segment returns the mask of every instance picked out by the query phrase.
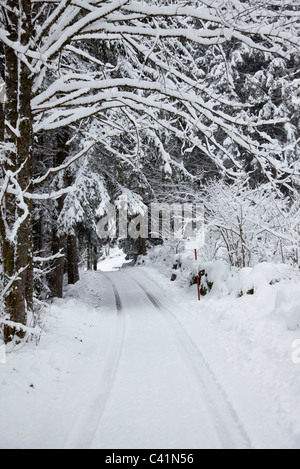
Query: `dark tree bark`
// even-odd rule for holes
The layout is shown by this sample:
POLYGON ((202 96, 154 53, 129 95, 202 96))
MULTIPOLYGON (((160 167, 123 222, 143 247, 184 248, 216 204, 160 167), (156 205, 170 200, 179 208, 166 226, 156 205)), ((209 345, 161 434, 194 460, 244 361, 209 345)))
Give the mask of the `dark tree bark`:
MULTIPOLYGON (((21 60, 19 65, 20 75, 19 104, 19 129, 20 137, 17 141, 18 167, 23 167, 20 176, 19 182, 20 186, 28 192, 32 192, 33 160, 33 118, 31 108, 32 89, 33 85, 32 72, 21 60)), ((18 239, 17 248, 16 262, 18 270, 23 268, 23 266, 28 266, 22 275, 23 277, 24 293, 27 309, 32 311, 33 305, 33 206, 32 201, 27 200, 27 205, 29 213, 23 225, 18 239)), ((21 3, 22 10, 21 14, 25 16, 23 38, 21 42, 25 45, 29 43, 32 35, 31 14, 31 0, 22 0, 21 3)), ((18 216, 23 214, 21 209, 18 216)), ((20 303, 24 299, 20 297, 20 303)))
MULTIPOLYGON (((52 251, 54 255, 61 253, 63 255, 55 259, 52 265, 52 272, 50 276, 50 280, 49 285, 51 292, 54 297, 63 298, 63 284, 65 269, 65 265, 67 250, 67 235, 59 233, 57 225, 53 226, 52 239, 52 251)), ((58 133, 56 138, 57 146, 58 147, 53 159, 53 167, 60 166, 64 162, 68 155, 68 151, 67 144, 69 136, 67 130, 58 133)), ((64 207, 65 195, 58 200, 57 213, 57 218, 58 218, 64 207)), ((67 187, 68 182, 66 176, 64 179, 64 186, 67 187)))
POLYGON ((87 270, 92 270, 97 271, 98 269, 98 250, 97 246, 94 241, 91 233, 88 233, 86 237, 87 260, 87 270))
MULTIPOLYGON (((8 240, 7 235, 7 227, 12 227, 15 219, 14 208, 15 197, 6 193, 2 201, 1 220, 2 252, 4 276, 4 284, 6 285, 13 277, 15 269, 15 260, 13 243, 8 240), (5 228, 4 220, 8 226, 5 228)), ((13 50, 6 46, 4 51, 6 66, 5 72, 6 94, 6 104, 5 108, 6 120, 14 129, 17 125, 18 115, 17 111, 18 105, 18 60, 16 55, 13 50)), ((4 175, 9 169, 9 162, 13 163, 13 169, 15 172, 17 164, 16 145, 16 136, 5 128, 5 133, 4 140, 6 145, 5 150, 4 175), (7 150, 7 144, 9 144, 10 151, 7 150)), ((10 40, 16 40, 17 36, 17 16, 15 10, 7 13, 10 24, 8 28, 10 40)), ((14 299, 15 293, 12 287, 5 298, 5 312, 10 319, 14 318, 14 299)), ((5 342, 9 340, 10 334, 14 332, 5 327, 5 342)))
MULTIPOLYGON (((5 284, 10 285, 5 300, 5 311, 10 321, 26 325, 27 319, 27 311, 32 309, 33 299, 33 257, 32 234, 32 203, 20 199, 20 193, 31 191, 32 171, 32 151, 33 137, 31 104, 32 82, 32 75, 28 66, 21 61, 10 47, 5 46, 5 53, 6 71, 5 75, 6 91, 5 115, 7 124, 5 131, 4 140, 6 147, 6 158, 3 169, 5 174, 10 174, 10 182, 15 190, 15 194, 6 193, 1 201, 1 212, 0 229, 2 240, 2 250, 5 284)), ((9 38, 13 41, 20 40, 21 44, 26 46, 30 40, 32 31, 31 18, 31 0, 22 0, 17 4, 12 0, 8 0, 7 14, 9 38)), ((6 343, 16 335, 21 338, 25 335, 18 327, 10 326, 5 326, 4 333, 6 343)))
POLYGON ((69 235, 67 238, 67 255, 68 277, 68 283, 70 284, 74 284, 78 282, 79 280, 78 257, 77 246, 77 240, 76 235, 69 235))
POLYGON ((98 253, 97 246, 94 247, 93 264, 93 270, 96 271, 98 270, 98 253))
MULTIPOLYGON (((55 226, 53 230, 53 254, 57 254, 61 253, 62 257, 55 259, 52 266, 53 271, 50 277, 50 289, 53 295, 62 299, 63 293, 63 287, 64 273, 67 272, 69 284, 75 284, 79 279, 78 255, 77 250, 77 239, 76 235, 68 235, 60 232, 58 227, 55 226)), ((67 143, 69 139, 69 132, 67 128, 58 133, 56 140, 57 141, 58 149, 54 157, 53 166, 56 167, 63 164, 68 155, 68 147, 67 143)), ((57 213, 57 219, 64 208, 65 195, 58 200, 57 213)), ((72 182, 72 178, 66 173, 64 177, 64 187, 68 187, 72 182)))
POLYGON ((92 270, 92 255, 91 253, 92 249, 90 240, 88 240, 87 245, 87 269, 88 271, 92 270))
POLYGON ((63 255, 55 259, 52 266, 52 270, 50 278, 50 289, 53 296, 59 298, 63 298, 63 283, 65 268, 65 260, 66 236, 54 236, 53 239, 52 250, 54 255, 61 253, 63 255))
POLYGON ((147 240, 145 238, 141 238, 141 236, 138 241, 138 251, 139 255, 143 255, 143 256, 147 255, 147 240))

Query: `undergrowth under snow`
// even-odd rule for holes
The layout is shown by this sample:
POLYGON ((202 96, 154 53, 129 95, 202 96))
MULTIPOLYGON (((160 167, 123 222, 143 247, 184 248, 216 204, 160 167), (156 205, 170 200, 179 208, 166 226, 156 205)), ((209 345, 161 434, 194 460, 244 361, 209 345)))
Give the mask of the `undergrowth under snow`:
MULTIPOLYGON (((273 314, 285 321, 289 330, 296 330, 300 325, 300 270, 289 265, 265 262, 258 264, 252 268, 248 267, 240 269, 229 266, 224 260, 209 261, 203 261, 199 258, 198 263, 198 272, 200 276, 201 291, 205 292, 209 299, 221 300, 228 297, 232 300, 245 296, 258 295, 270 295, 270 305, 272 296, 275 292, 275 301, 273 307, 273 314), (276 288, 271 288, 276 284, 276 288)), ((148 255, 139 259, 139 265, 154 267, 168 279, 173 276, 174 284, 179 288, 188 286, 195 282, 197 268, 193 250, 176 253, 170 247, 158 246, 150 250, 148 255)))

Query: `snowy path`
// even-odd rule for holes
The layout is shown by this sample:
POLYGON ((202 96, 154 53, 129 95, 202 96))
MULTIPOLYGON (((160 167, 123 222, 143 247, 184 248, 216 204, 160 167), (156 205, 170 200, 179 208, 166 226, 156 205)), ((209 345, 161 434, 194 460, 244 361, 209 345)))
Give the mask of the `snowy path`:
MULTIPOLYGON (((85 273, 78 284, 67 288, 65 299, 54 301, 40 344, 27 344, 20 350, 7 355, 7 365, 0 365, 0 448, 128 448, 167 449, 223 448, 265 448, 298 447, 297 414, 292 411, 300 406, 290 387, 279 388, 272 373, 276 376, 285 369, 281 364, 259 351, 259 364, 255 363, 256 374, 250 366, 252 354, 249 361, 247 345, 240 340, 241 330, 237 336, 228 335, 223 324, 217 325, 210 301, 202 301, 200 306, 187 291, 178 289, 155 271, 137 268, 127 268, 118 272, 104 273, 85 273), (277 400, 277 393, 283 403, 292 402, 292 410, 284 414, 277 400), (265 375, 277 391, 275 395, 266 394, 265 375), (295 431, 290 432, 291 423, 295 425, 295 431)), ((297 373, 291 364, 286 373, 297 373)), ((227 303, 220 302, 222 309, 227 303)))
POLYGON ((114 448, 240 448, 250 447, 250 443, 233 409, 222 390, 218 385, 200 352, 169 310, 165 308, 150 290, 145 279, 132 269, 104 275, 111 281, 119 314, 114 345, 107 367, 110 372, 106 374, 106 392, 99 393, 99 402, 91 410, 91 415, 86 415, 86 425, 80 415, 73 437, 73 441, 69 440, 67 446, 75 447, 114 448), (81 429, 87 427, 94 429, 88 436, 85 432, 82 440, 81 429), (93 438, 88 441, 93 431, 93 438))
POLYGON ((99 282, 107 281, 106 288, 112 287, 115 299, 115 304, 110 305, 111 312, 116 309, 116 315, 111 315, 111 321, 114 325, 110 331, 110 337, 104 360, 100 357, 98 357, 99 362, 103 362, 104 366, 96 366, 88 376, 87 378, 91 380, 90 384, 87 402, 83 404, 79 412, 79 415, 71 432, 65 444, 65 448, 82 449, 86 449, 90 448, 92 440, 110 396, 115 377, 119 364, 122 351, 125 332, 125 325, 123 308, 119 294, 114 282, 110 280, 106 274, 99 275, 99 282))

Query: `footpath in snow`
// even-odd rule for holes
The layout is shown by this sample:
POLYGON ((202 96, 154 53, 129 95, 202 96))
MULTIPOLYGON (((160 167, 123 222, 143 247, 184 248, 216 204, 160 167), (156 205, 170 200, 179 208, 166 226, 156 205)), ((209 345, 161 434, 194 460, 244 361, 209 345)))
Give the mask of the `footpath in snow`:
POLYGON ((29 344, 7 355, 7 364, 0 364, 0 448, 168 448, 300 448, 300 366, 292 361, 293 342, 300 337, 300 331, 288 331, 284 322, 273 313, 275 305, 278 284, 263 290, 264 294, 239 298, 204 298, 199 304, 193 289, 179 288, 154 269, 128 267, 115 272, 82 273, 80 283, 67 288, 65 300, 54 300, 39 345, 29 344))

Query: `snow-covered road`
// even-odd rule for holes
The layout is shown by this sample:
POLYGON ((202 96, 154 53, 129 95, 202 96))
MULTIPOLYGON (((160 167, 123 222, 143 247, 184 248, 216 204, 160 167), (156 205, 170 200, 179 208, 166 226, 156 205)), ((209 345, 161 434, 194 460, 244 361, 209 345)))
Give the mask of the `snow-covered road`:
POLYGON ((248 345, 240 342, 243 330, 238 328, 238 335, 228 334, 222 325, 215 322, 213 304, 224 308, 228 302, 237 300, 219 300, 215 303, 205 300, 198 304, 191 291, 178 289, 161 275, 146 268, 127 268, 116 272, 83 273, 79 283, 66 289, 66 297, 53 303, 42 338, 38 345, 30 344, 7 355, 7 364, 0 366, 0 448, 82 448, 127 449, 274 448, 298 447, 298 414, 292 410, 298 408, 297 371, 286 356, 283 364, 266 355, 259 343, 259 361, 255 360, 257 349, 251 345, 252 357, 248 359, 248 345), (279 378, 284 372, 287 377, 292 373, 295 390, 279 378), (268 393, 269 383, 274 391, 273 395, 268 393))
POLYGON ((132 268, 113 273, 99 274, 99 282, 103 282, 103 276, 114 294, 115 305, 118 317, 115 323, 115 331, 106 365, 105 379, 100 381, 99 399, 93 402, 93 406, 87 403, 87 411, 83 409, 67 442, 66 447, 119 448, 244 448, 250 446, 250 442, 235 412, 195 344, 170 311, 159 301, 159 291, 155 291, 155 286, 132 268))

